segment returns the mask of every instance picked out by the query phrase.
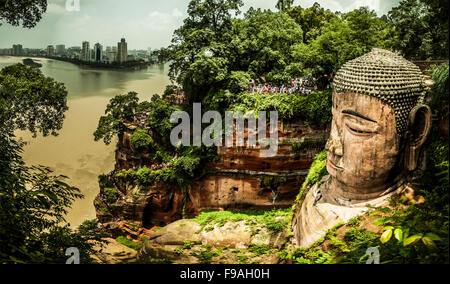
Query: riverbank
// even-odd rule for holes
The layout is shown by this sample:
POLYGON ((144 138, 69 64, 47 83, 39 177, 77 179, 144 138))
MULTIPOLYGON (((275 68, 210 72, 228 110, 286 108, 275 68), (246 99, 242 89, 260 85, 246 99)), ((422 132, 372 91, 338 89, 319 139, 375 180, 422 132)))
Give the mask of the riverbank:
MULTIPOLYGON (((68 183, 79 188, 84 195, 84 199, 76 200, 66 217, 67 221, 74 229, 84 221, 96 218, 96 213, 92 202, 99 191, 97 178, 101 174, 113 170, 115 161, 115 144, 107 146, 99 142, 95 142, 92 134, 95 130, 99 120, 111 98, 118 94, 134 91, 138 92, 141 100, 151 100, 153 94, 161 94, 170 83, 170 79, 167 75, 168 66, 151 65, 148 69, 138 71, 116 70, 97 70, 85 69, 73 64, 44 58, 33 58, 34 61, 44 65, 40 69, 45 76, 51 77, 64 84, 68 92, 68 102, 69 110, 65 113, 66 117, 63 127, 57 137, 50 136, 46 137, 39 136, 34 138, 29 133, 17 132, 17 136, 29 142, 24 148, 23 158, 27 165, 45 165, 54 170, 56 174, 60 174, 70 177, 68 183)), ((26 57, 7 57, 0 57, 0 69, 10 65, 21 63, 26 57)))
MULTIPOLYGON (((41 56, 33 55, 28 58, 45 59, 50 59, 74 64, 83 68, 84 69, 93 69, 110 70, 133 71, 143 70, 150 66, 155 64, 159 64, 156 62, 146 62, 142 60, 136 61, 129 61, 124 64, 120 64, 116 63, 110 64, 98 62, 87 62, 76 59, 72 59, 68 58, 51 56, 41 56)), ((0 55, 0 57, 26 57, 22 55, 18 56, 12 55, 0 55)))

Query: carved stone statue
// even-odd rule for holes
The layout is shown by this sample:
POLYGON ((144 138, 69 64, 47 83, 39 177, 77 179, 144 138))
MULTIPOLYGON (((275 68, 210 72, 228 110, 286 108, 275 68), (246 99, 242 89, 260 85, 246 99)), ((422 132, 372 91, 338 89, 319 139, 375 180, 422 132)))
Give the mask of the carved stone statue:
POLYGON ((327 168, 329 175, 310 189, 297 209, 293 223, 295 238, 298 246, 308 247, 325 235, 326 231, 341 222, 346 222, 355 216, 363 214, 371 206, 379 206, 386 205, 389 198, 408 189, 408 175, 417 168, 421 149, 429 133, 431 126, 431 110, 423 103, 425 95, 425 85, 424 78, 419 68, 412 63, 389 51, 380 49, 375 49, 369 53, 345 64, 337 74, 333 84, 333 118, 330 138, 326 147, 328 151, 327 168))

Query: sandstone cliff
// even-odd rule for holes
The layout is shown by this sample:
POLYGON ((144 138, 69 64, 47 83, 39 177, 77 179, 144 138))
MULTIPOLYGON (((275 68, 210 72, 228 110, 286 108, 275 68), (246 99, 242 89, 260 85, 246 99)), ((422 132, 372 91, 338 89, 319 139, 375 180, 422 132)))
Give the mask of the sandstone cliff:
POLYGON ((126 124, 126 131, 119 136, 118 148, 116 152, 116 170, 104 177, 104 181, 100 182, 101 190, 94 203, 96 208, 99 221, 104 224, 122 221, 134 222, 145 228, 150 228, 154 226, 162 226, 185 217, 192 217, 198 214, 201 210, 210 209, 222 210, 227 209, 261 209, 284 208, 292 206, 296 196, 307 174, 315 155, 322 150, 327 139, 329 130, 324 127, 320 128, 307 125, 299 121, 282 121, 279 125, 279 147, 277 155, 271 158, 263 158, 259 156, 261 147, 234 147, 230 148, 220 147, 217 151, 220 160, 208 164, 201 175, 197 177, 192 185, 185 189, 173 185, 161 183, 146 187, 117 181, 114 174, 122 170, 137 169, 145 166, 150 167, 151 162, 149 153, 132 151, 131 136, 137 126, 132 124, 126 124))

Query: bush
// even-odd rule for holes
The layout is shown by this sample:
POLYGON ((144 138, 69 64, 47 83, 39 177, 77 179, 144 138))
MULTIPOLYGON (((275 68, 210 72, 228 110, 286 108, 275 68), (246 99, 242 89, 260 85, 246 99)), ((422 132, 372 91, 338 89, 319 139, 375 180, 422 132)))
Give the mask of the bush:
POLYGON ((296 201, 293 206, 291 210, 295 210, 298 204, 301 200, 306 192, 306 189, 311 186, 318 182, 328 173, 326 168, 327 158, 327 151, 323 150, 321 153, 317 154, 311 166, 307 176, 298 195, 297 196, 296 201))
POLYGON ((200 215, 193 219, 195 221, 205 229, 208 225, 212 226, 216 224, 220 227, 225 225, 228 222, 234 222, 247 221, 246 224, 250 226, 257 224, 265 227, 271 231, 277 233, 283 231, 286 227, 288 223, 288 219, 289 209, 281 209, 272 211, 258 210, 227 211, 221 211, 209 210, 201 211, 200 215))
POLYGON ((138 251, 142 248, 142 243, 137 243, 123 236, 120 236, 115 240, 119 243, 135 250, 138 251))
POLYGON ((98 178, 98 180, 100 188, 104 188, 113 187, 113 184, 111 183, 106 175, 100 175, 98 178))
POLYGON ((332 104, 332 94, 331 90, 324 91, 312 93, 306 96, 295 94, 270 94, 248 93, 244 92, 237 96, 237 103, 235 103, 232 110, 236 112, 239 111, 246 113, 253 111, 256 113, 259 111, 278 111, 279 118, 286 119, 302 119, 305 123, 315 125, 325 125, 331 122, 332 118, 331 108, 332 104))
POLYGON ((110 204, 114 203, 118 199, 119 195, 116 189, 114 188, 106 188, 105 187, 104 192, 106 196, 106 200, 108 204, 110 204))
POLYGON ((131 139, 131 143, 135 151, 143 150, 147 150, 154 149, 155 147, 154 142, 152 138, 148 133, 146 130, 138 129, 137 130, 133 132, 131 139))

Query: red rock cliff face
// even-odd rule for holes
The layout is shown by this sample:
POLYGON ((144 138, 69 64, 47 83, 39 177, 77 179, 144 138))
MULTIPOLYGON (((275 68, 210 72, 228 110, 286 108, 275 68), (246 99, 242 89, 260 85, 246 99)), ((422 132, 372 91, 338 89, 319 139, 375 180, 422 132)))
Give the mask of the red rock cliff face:
MULTIPOLYGON (((207 165, 202 176, 197 177, 193 185, 186 189, 182 189, 176 186, 164 184, 159 184, 145 189, 124 184, 114 184, 121 196, 112 208, 104 208, 106 195, 103 188, 95 202, 98 217, 101 223, 116 221, 120 219, 139 223, 147 227, 164 225, 182 218, 184 214, 191 218, 204 209, 266 209, 288 207, 292 205, 305 178, 315 155, 322 150, 328 137, 329 129, 325 128, 316 128, 297 122, 281 122, 279 126, 279 146, 277 154, 269 159, 260 157, 261 147, 222 147, 218 148, 219 161, 207 165)), ((116 171, 126 170, 150 165, 148 154, 144 153, 135 154, 131 149, 130 140, 134 127, 129 125, 129 130, 120 137, 120 144, 116 154, 116 171)))

